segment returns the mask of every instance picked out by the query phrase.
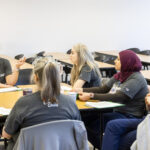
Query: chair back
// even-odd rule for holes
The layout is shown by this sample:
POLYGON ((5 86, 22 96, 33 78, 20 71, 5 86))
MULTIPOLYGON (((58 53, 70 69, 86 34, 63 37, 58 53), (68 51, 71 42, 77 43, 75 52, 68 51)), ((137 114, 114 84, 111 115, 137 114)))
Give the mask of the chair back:
POLYGON ((126 50, 130 50, 136 53, 139 53, 140 51, 140 49, 138 48, 129 48, 126 50))
POLYGON ((19 137, 15 145, 13 150, 89 150, 86 130, 84 125, 81 121, 71 120, 62 120, 60 121, 54 121, 40 124, 25 128, 21 130, 19 137))
POLYGON ((34 57, 31 57, 27 58, 25 62, 30 63, 28 64, 32 64, 36 58, 34 57))
POLYGON ((144 51, 140 51, 139 54, 148 55, 150 55, 150 50, 142 50, 144 51))
POLYGON ((17 85, 27 85, 32 84, 31 81, 32 70, 33 71, 32 69, 20 69, 19 71, 19 75, 18 80, 16 84, 17 85))
POLYGON ((38 57, 43 57, 45 53, 45 51, 42 51, 38 53, 35 55, 38 57))
POLYGON ((14 57, 14 58, 18 60, 22 58, 23 56, 24 58, 24 54, 19 54, 14 57))

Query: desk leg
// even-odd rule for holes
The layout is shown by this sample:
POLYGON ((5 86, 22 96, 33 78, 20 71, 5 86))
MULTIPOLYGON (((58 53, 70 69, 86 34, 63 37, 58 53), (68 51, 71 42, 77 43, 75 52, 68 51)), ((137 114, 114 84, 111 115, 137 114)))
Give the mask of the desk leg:
POLYGON ((100 150, 102 146, 103 132, 104 132, 103 129, 103 113, 101 111, 99 115, 100 115, 100 150))

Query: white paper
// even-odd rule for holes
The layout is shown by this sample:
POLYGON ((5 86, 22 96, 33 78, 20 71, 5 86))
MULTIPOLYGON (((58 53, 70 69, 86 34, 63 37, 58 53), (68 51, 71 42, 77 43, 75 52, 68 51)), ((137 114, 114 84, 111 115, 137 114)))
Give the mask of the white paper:
POLYGON ((103 101, 101 102, 86 102, 85 105, 90 107, 99 108, 108 108, 120 106, 123 106, 123 104, 116 103, 112 102, 103 101))
POLYGON ((17 91, 21 90, 21 88, 15 87, 11 87, 9 88, 0 88, 0 94, 2 92, 6 92, 17 91))
POLYGON ((61 91, 69 91, 73 88, 65 86, 61 86, 61 91))
POLYGON ((12 109, 7 109, 3 107, 0 107, 0 114, 3 115, 9 115, 9 114, 11 110, 12 109))

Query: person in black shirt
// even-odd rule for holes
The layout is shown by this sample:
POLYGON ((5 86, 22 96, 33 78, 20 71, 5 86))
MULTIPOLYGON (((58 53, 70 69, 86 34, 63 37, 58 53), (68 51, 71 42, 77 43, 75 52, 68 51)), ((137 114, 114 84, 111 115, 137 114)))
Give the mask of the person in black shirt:
POLYGON ((25 58, 18 61, 17 62, 13 71, 12 70, 10 62, 6 59, 2 58, 0 58, 0 88, 5 88, 10 87, 16 84, 16 83, 18 79, 19 71, 20 66, 24 64, 25 60, 25 58))

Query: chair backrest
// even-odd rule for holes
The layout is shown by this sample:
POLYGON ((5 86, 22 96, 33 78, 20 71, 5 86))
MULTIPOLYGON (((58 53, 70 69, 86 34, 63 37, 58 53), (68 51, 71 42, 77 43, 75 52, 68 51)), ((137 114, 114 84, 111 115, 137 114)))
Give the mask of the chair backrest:
POLYGON ((150 50, 142 50, 144 51, 140 51, 139 54, 148 55, 150 55, 150 50))
POLYGON ((44 56, 45 51, 42 51, 38 53, 36 55, 38 58, 39 56, 42 57, 44 56))
POLYGON ((19 54, 14 57, 14 58, 18 60, 23 57, 24 57, 24 54, 19 54))
POLYGON ((136 52, 134 53, 139 53, 140 51, 140 49, 138 48, 129 48, 126 50, 130 50, 136 52))
POLYGON ((19 71, 19 75, 18 80, 16 84, 17 85, 25 85, 32 84, 31 81, 32 69, 20 69, 19 71))
POLYGON ((71 120, 63 120, 59 121, 54 121, 40 124, 25 128, 21 130, 19 137, 15 145, 13 150, 59 150, 89 150, 86 130, 84 125, 81 121, 71 120))
POLYGON ((70 49, 65 53, 70 54, 71 54, 71 50, 73 49, 70 49))
POLYGON ((37 58, 33 57, 28 57, 30 58, 27 58, 25 62, 26 62, 30 64, 34 63, 32 62, 37 58))
POLYGON ((108 59, 107 55, 99 54, 101 55, 96 56, 94 59, 97 61, 103 62, 107 62, 108 60, 108 59))

